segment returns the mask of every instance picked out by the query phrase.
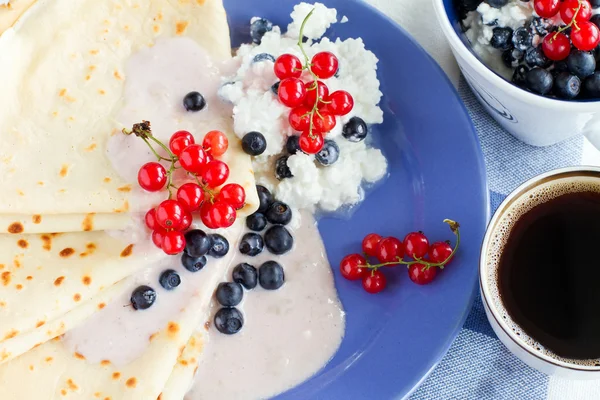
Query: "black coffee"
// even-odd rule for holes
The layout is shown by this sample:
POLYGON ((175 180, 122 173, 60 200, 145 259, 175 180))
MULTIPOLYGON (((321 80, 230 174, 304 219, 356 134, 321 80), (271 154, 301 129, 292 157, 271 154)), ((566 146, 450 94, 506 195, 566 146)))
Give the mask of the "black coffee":
POLYGON ((572 359, 589 359, 600 358, 600 193, 590 192, 565 194, 534 207, 519 219, 510 233, 502 254, 498 269, 500 296, 505 307, 513 319, 528 335, 559 356, 572 359))

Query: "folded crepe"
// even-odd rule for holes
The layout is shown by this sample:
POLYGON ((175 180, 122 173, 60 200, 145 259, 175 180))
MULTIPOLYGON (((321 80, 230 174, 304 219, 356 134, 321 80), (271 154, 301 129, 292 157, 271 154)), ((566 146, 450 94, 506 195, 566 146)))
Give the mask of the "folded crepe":
MULTIPOLYGON (((0 365, 0 398, 9 400, 94 399, 108 399, 112 400, 129 399, 149 400, 162 399, 161 392, 172 374, 175 365, 185 365, 194 370, 202 349, 202 338, 194 333, 195 329, 207 320, 214 288, 219 281, 223 279, 235 254, 234 248, 242 232, 243 222, 239 221, 230 228, 221 232, 230 242, 232 249, 226 256, 220 259, 209 258, 207 265, 199 272, 182 275, 182 283, 176 290, 185 295, 184 307, 179 306, 181 301, 163 302, 161 311, 157 309, 160 296, 167 293, 158 293, 155 305, 143 311, 128 311, 134 314, 129 318, 144 317, 158 318, 159 329, 145 337, 137 355, 132 360, 112 360, 110 354, 100 360, 86 359, 85 352, 78 352, 78 347, 73 347, 73 341, 79 342, 75 337, 90 330, 100 330, 114 317, 110 314, 124 309, 121 305, 127 301, 126 297, 119 297, 77 328, 61 338, 47 342, 12 360, 0 365)), ((135 281, 125 285, 130 289, 135 286, 135 281)), ((118 341, 123 339, 117 336, 108 339, 118 341)), ((184 375, 182 382, 189 384, 184 375)), ((122 336, 128 332, 119 332, 122 336)))
MULTIPOLYGON (((0 102, 0 174, 3 178, 0 194, 0 230, 9 233, 34 233, 121 229, 129 223, 128 213, 144 212, 164 198, 164 193, 142 193, 135 179, 137 170, 118 170, 114 155, 108 152, 111 139, 118 149, 140 140, 134 136, 122 138, 121 130, 142 118, 152 122, 154 110, 139 109, 136 96, 126 97, 128 87, 140 71, 128 71, 128 63, 133 55, 171 38, 190 38, 204 49, 215 64, 229 59, 231 54, 229 32, 221 0, 155 0, 151 1, 39 0, 28 8, 29 0, 16 0, 13 7, 25 12, 0 37, 0 74, 3 82, 0 102)), ((246 188, 247 205, 238 215, 248 215, 258 205, 250 159, 242 150, 238 139, 231 132, 231 112, 218 112, 218 107, 211 107, 212 101, 218 101, 215 93, 204 93, 208 106, 193 121, 192 132, 199 141, 209 130, 220 129, 229 135, 230 149, 224 158, 231 170, 229 181, 239 183, 246 188)), ((165 142, 171 133, 189 126, 177 124, 185 112, 181 101, 185 93, 169 99, 173 104, 173 124, 158 131, 165 142)), ((14 21, 18 13, 5 7, 0 9, 0 21, 14 21)), ((146 148, 137 168, 154 158, 146 148)), ((197 68, 199 78, 204 72, 204 68, 197 68)))

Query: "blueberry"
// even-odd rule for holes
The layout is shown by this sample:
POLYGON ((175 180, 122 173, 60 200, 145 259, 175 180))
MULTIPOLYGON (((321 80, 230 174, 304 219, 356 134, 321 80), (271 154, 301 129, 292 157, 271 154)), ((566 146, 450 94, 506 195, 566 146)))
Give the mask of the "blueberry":
POLYGON ((206 102, 203 96, 198 92, 194 91, 189 93, 184 97, 183 102, 184 107, 188 111, 194 111, 194 112, 202 110, 206 106, 206 102))
POLYGON ((571 74, 567 72, 560 72, 556 77, 554 81, 553 92, 557 97, 565 99, 572 99, 578 96, 580 92, 581 86, 581 81, 578 77, 571 74))
MULTIPOLYGON (((590 3, 593 9, 598 8, 600 7, 600 0, 590 0, 590 3)), ((600 15, 600 14, 596 14, 596 15, 600 15)))
POLYGON ((512 48, 512 40, 513 30, 509 27, 497 27, 493 29, 493 35, 490 41, 490 45, 495 48, 505 50, 512 48))
POLYGON ((596 62, 594 57, 591 53, 578 50, 572 50, 567 59, 567 65, 570 72, 575 75, 582 79, 593 74, 596 66, 596 62))
MULTIPOLYGON (((590 22, 591 22, 600 28, 600 14, 596 14, 591 17, 590 22)), ((599 1, 600 3, 600 0, 598 0, 599 1)))
POLYGON ((271 86, 271 90, 277 97, 278 95, 279 86, 281 82, 281 81, 278 81, 271 86))
POLYGON ((283 285, 285 280, 285 276, 284 271, 281 265, 274 261, 268 261, 261 265, 258 270, 259 278, 259 282, 261 287, 267 290, 277 290, 283 285))
POLYGON ((233 281, 238 283, 248 290, 254 289, 257 285, 258 279, 258 273, 255 267, 249 264, 245 263, 240 263, 233 269, 232 273, 232 277, 233 281))
MULTIPOLYGON (((593 54, 596 62, 597 70, 600 65, 600 45, 599 45, 593 50, 593 54)), ((600 15, 600 14, 598 14, 596 15, 600 15)))
POLYGON ((484 1, 482 0, 457 0, 458 5, 457 3, 459 9, 467 12, 471 11, 475 11, 479 5, 484 1))
POLYGON ((267 224, 267 220, 264 214, 257 212, 256 212, 246 218, 246 225, 250 230, 258 232, 264 230, 267 224))
POLYGON ((522 51, 526 51, 532 44, 533 37, 528 30, 524 27, 519 27, 513 32, 512 41, 514 47, 522 51))
POLYGON ((256 18, 251 21, 250 30, 250 34, 253 42, 257 44, 261 43, 262 38, 266 32, 272 31, 273 27, 272 22, 266 19, 262 18, 256 18))
POLYGON ((265 233, 264 237, 264 241, 267 248, 270 252, 277 255, 281 255, 286 253, 292 248, 293 244, 293 237, 285 227, 281 225, 274 225, 269 228, 265 233))
POLYGON ((315 156, 316 159, 321 165, 326 166, 332 165, 334 163, 338 160, 340 152, 339 146, 332 140, 326 139, 322 148, 315 156))
POLYGON ((143 310, 147 309, 153 305, 156 299, 156 294, 155 290, 148 286, 143 285, 136 288, 132 293, 130 300, 132 305, 135 310, 143 310))
POLYGON ((557 72, 558 73, 568 71, 568 67, 566 61, 563 60, 561 61, 554 62, 554 66, 553 71, 557 72))
POLYGON ((260 62, 263 61, 270 61, 274 63, 276 60, 274 56, 268 53, 261 53, 256 55, 255 55, 252 61, 254 63, 260 62))
POLYGON ((283 156, 278 159, 277 160, 275 164, 275 174, 277 179, 280 180, 293 177, 293 175, 287 164, 287 163, 289 156, 283 156))
POLYGON ((243 290, 242 286, 238 283, 234 282, 226 282, 218 284, 215 295, 217 300, 222 306, 227 307, 233 307, 237 305, 242 301, 243 295, 243 290))
POLYGON ((527 88, 533 92, 544 95, 550 92, 552 88, 553 84, 553 78, 551 73, 547 70, 536 67, 530 70, 526 75, 525 83, 527 88))
POLYGON ((526 66, 522 65, 519 65, 515 70, 511 79, 514 84, 520 87, 526 86, 525 85, 525 78, 530 69, 526 66))
POLYGON ((203 230, 195 229, 190 231, 185 234, 186 244, 185 251, 189 256, 197 258, 201 257, 207 254, 212 245, 210 238, 203 230))
POLYGON ((288 137, 286 144, 286 150, 288 154, 296 154, 299 149, 300 151, 299 140, 299 136, 297 135, 293 135, 288 137))
POLYGON ((530 33, 538 35, 542 37, 546 35, 551 31, 553 26, 548 20, 538 17, 534 17, 531 21, 529 27, 530 33))
POLYGON ((525 53, 520 50, 514 48, 506 50, 502 53, 502 59, 505 65, 510 68, 515 68, 523 61, 525 53))
POLYGON ((172 290, 179 286, 181 282, 181 278, 177 272, 171 269, 163 271, 159 278, 159 282, 162 287, 167 290, 172 290))
POLYGON ((486 3, 495 8, 500 8, 506 5, 507 5, 509 0, 485 0, 486 3))
POLYGON ((219 234, 212 234, 210 235, 212 243, 212 246, 208 253, 211 257, 216 258, 220 258, 224 256, 228 253, 229 249, 229 243, 227 239, 223 236, 219 234))
POLYGON ((270 191, 263 186, 259 185, 256 186, 259 200, 259 207, 257 211, 257 212, 261 213, 265 213, 266 212, 268 208, 274 200, 272 195, 270 191))
POLYGON ((547 68, 553 63, 544 53, 541 46, 537 47, 531 47, 526 50, 524 59, 528 66, 533 67, 547 68))
POLYGON ((583 92, 586 98, 600 98, 600 72, 596 72, 590 76, 586 78, 583 84, 583 92))
POLYGON ((228 334, 229 335, 234 334, 240 331, 244 323, 244 319, 242 313, 235 308, 231 308, 222 308, 215 314, 214 321, 215 326, 218 331, 224 334, 228 334))
POLYGON ((255 256, 259 254, 263 251, 264 246, 264 242, 262 236, 256 233, 246 233, 242 238, 239 245, 239 249, 240 253, 250 256, 255 256))
POLYGON ((206 256, 197 257, 193 257, 184 252, 181 259, 181 262, 185 269, 191 272, 195 272, 199 271, 206 265, 207 261, 206 256))
POLYGON ((266 150, 267 144, 265 137, 259 132, 253 131, 244 135, 242 139, 242 148, 244 152, 252 156, 257 156, 261 154, 266 150))
POLYGON ((359 142, 365 139, 368 131, 366 123, 361 118, 357 117, 352 117, 343 127, 342 133, 343 137, 352 142, 359 142))
POLYGON ((280 201, 276 201, 271 204, 265 215, 269 223, 275 224, 286 225, 291 221, 292 217, 292 212, 288 205, 280 201))

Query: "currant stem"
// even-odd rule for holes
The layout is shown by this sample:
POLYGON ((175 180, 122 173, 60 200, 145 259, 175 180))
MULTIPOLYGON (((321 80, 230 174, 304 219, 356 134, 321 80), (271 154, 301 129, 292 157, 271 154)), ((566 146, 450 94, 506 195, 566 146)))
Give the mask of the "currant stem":
POLYGON ((578 5, 577 9, 576 9, 572 19, 568 24, 564 26, 559 28, 555 34, 554 34, 552 39, 556 38, 558 34, 563 32, 572 26, 575 26, 579 31, 579 28, 577 24, 576 19, 582 7, 582 0, 578 0, 578 5))
POLYGON ((381 267, 385 266, 396 265, 405 265, 408 267, 415 264, 420 264, 424 265, 424 270, 434 267, 440 267, 442 270, 446 264, 453 258, 457 251, 459 247, 460 243, 460 235, 459 224, 454 221, 446 218, 443 222, 447 223, 452 231, 456 236, 456 242, 455 246, 449 256, 444 261, 436 263, 431 263, 423 259, 417 258, 413 261, 404 261, 401 257, 397 257, 397 261, 390 262, 377 264, 369 264, 367 261, 366 267, 372 270, 376 270, 381 267))

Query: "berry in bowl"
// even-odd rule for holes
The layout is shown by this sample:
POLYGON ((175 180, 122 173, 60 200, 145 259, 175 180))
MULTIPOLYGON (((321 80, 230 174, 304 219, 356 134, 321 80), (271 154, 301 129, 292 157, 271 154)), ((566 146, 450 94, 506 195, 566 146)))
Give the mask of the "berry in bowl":
POLYGON ((600 107, 596 102, 600 97, 600 72, 597 68, 600 52, 600 3, 596 0, 433 0, 438 20, 467 81, 484 107, 503 127, 520 140, 535 146, 547 146, 580 134, 586 135, 594 144, 600 143, 597 133, 600 129, 600 107))

